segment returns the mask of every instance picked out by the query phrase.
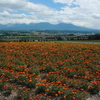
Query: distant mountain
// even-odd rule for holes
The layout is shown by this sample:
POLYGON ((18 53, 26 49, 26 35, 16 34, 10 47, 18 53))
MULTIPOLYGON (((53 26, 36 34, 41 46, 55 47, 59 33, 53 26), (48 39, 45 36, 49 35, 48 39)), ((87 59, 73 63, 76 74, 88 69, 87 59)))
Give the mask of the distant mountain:
POLYGON ((94 30, 89 28, 84 27, 76 26, 72 24, 63 23, 57 24, 56 25, 45 22, 41 22, 43 23, 31 23, 27 25, 28 24, 10 24, 4 25, 0 24, 0 30, 63 30, 76 31, 89 31, 94 30))

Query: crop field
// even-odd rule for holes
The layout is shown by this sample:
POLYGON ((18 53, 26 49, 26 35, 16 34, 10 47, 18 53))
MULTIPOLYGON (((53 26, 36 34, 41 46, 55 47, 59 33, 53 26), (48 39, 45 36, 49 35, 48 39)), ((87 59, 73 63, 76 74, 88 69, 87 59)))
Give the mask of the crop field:
POLYGON ((74 43, 69 43, 61 42, 63 43, 45 42, 19 42, 21 43, 15 42, 9 43, 5 42, 1 42, 0 45, 0 90, 2 94, 6 90, 9 95, 15 93, 16 95, 15 97, 19 100, 86 100, 89 94, 97 94, 100 90, 100 44, 94 44, 74 43))

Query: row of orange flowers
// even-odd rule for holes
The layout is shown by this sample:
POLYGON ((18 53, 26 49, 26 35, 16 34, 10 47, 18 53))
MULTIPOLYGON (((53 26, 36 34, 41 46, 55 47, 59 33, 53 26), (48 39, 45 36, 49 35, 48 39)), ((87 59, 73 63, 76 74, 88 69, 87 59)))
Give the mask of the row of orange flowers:
POLYGON ((44 100, 48 98, 49 99, 58 98, 62 100, 65 99, 70 99, 68 100, 86 98, 86 95, 89 93, 95 94, 99 92, 100 88, 100 59, 100 44, 87 44, 65 43, 61 43, 33 42, 35 43, 30 42, 24 43, 25 42, 18 43, 14 42, 16 43, 0 43, 0 86, 2 90, 6 89, 11 90, 15 90, 17 93, 19 97, 26 98, 32 100, 43 98, 44 100))

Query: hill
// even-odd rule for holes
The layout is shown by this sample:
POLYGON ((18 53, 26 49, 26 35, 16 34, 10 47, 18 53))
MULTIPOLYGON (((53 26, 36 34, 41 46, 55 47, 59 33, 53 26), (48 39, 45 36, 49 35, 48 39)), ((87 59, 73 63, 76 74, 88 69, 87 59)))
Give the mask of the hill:
POLYGON ((0 24, 0 30, 63 30, 76 31, 76 30, 79 31, 84 31, 82 30, 87 31, 92 31, 95 29, 92 29, 84 27, 76 26, 72 24, 63 23, 57 24, 56 25, 45 22, 41 22, 43 23, 37 23, 23 24, 10 24, 4 25, 0 24))

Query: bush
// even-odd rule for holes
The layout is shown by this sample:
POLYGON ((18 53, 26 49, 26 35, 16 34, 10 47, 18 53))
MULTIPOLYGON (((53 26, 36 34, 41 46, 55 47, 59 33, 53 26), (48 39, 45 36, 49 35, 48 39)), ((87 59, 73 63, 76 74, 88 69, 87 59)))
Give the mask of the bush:
POLYGON ((54 74, 52 74, 48 76, 48 81, 53 82, 58 81, 56 79, 56 75, 54 74))
POLYGON ((46 87, 41 85, 37 88, 36 93, 38 94, 45 93, 46 87))
POLYGON ((53 85, 48 94, 49 95, 56 96, 54 95, 59 93, 57 92, 62 90, 62 89, 56 85, 53 85))
POLYGON ((33 72, 36 76, 39 75, 39 70, 35 68, 33 68, 28 71, 29 74, 33 74, 33 72))
POLYGON ((13 75, 9 72, 6 72, 4 76, 5 78, 9 78, 13 75))
POLYGON ((26 85, 28 81, 28 78, 25 76, 20 75, 17 80, 19 84, 24 85, 26 85))
POLYGON ((25 85, 27 86, 25 87, 30 88, 35 88, 36 82, 31 82, 25 85))
POLYGON ((92 87, 89 87, 88 92, 90 92, 90 94, 94 94, 92 95, 99 93, 100 89, 99 88, 100 84, 98 85, 92 84, 92 87))
POLYGON ((0 91, 3 91, 4 90, 3 86, 5 85, 2 83, 0 83, 0 91))
POLYGON ((54 71, 54 68, 50 67, 52 66, 47 66, 44 71, 46 72, 50 72, 54 71))

